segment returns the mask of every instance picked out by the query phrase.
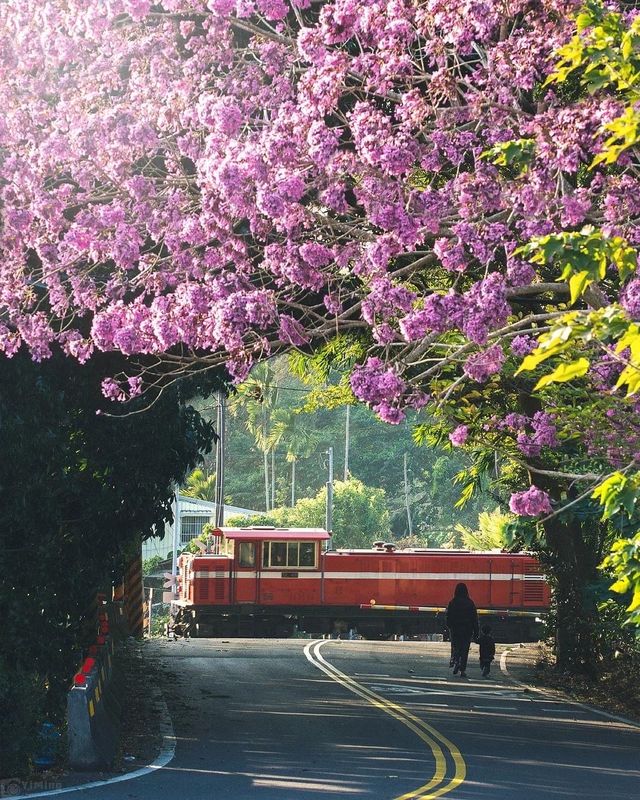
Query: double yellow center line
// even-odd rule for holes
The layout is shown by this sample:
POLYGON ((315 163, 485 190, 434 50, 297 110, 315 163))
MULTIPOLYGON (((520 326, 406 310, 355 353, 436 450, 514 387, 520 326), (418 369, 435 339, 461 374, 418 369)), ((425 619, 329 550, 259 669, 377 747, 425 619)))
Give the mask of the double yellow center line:
POLYGON ((326 639, 315 642, 309 642, 304 649, 305 656, 313 665, 332 679, 380 710, 402 723, 416 734, 431 750, 434 760, 434 772, 430 780, 421 786, 394 799, 397 800, 432 800, 450 792, 464 781, 466 774, 466 766, 462 755, 456 746, 432 726, 417 717, 401 706, 372 691, 341 671, 324 659, 320 651, 321 647, 328 643, 326 639))

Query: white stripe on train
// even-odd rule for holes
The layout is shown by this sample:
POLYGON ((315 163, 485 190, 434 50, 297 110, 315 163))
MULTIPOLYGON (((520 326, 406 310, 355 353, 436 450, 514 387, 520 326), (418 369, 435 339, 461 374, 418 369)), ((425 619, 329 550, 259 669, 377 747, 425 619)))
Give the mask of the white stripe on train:
MULTIPOLYGON (((528 575, 505 573, 411 573, 345 572, 324 572, 324 580, 341 580, 346 579, 369 580, 411 580, 484 581, 488 580, 497 581, 523 580, 528 581, 544 581, 544 575, 528 575)), ((317 570, 309 571, 293 568, 282 568, 282 570, 264 570, 259 573, 261 580, 272 579, 291 579, 291 575, 286 573, 295 572, 297 579, 314 579, 319 580, 323 574, 317 570)), ((196 571, 192 574, 196 579, 209 578, 225 578, 229 576, 229 571, 196 571)), ((233 574, 236 579, 255 579, 258 574, 254 571, 241 571, 233 574)))

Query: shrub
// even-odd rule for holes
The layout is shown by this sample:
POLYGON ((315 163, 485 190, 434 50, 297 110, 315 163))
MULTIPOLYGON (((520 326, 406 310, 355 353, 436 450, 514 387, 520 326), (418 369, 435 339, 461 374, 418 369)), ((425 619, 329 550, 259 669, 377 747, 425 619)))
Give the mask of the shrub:
POLYGON ((13 668, 0 658, 0 740, 2 744, 0 751, 0 777, 21 777, 29 772, 32 757, 36 751, 38 733, 42 720, 42 712, 45 696, 45 687, 43 678, 35 672, 30 672, 20 668, 13 668))

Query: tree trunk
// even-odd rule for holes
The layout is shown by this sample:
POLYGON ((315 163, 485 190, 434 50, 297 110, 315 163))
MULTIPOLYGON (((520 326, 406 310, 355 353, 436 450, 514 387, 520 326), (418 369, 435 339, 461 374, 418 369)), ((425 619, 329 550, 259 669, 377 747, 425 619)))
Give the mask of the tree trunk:
MULTIPOLYGON (((555 611, 555 651, 557 668, 570 672, 593 672, 597 655, 595 643, 595 608, 589 606, 587 599, 587 586, 597 578, 598 555, 601 551, 605 528, 595 515, 589 513, 578 515, 576 507, 572 513, 561 516, 554 516, 543 523, 544 537, 538 546, 538 553, 547 568, 552 588, 552 607, 555 611)), ((573 489, 551 477, 530 472, 529 477, 532 484, 548 493, 556 506, 561 505, 572 496, 573 489)), ((521 410, 530 417, 543 408, 524 384, 520 396, 521 410)), ((546 465, 541 461, 535 465, 543 469, 546 465)))
POLYGON ((345 438, 345 446, 344 469, 344 481, 347 482, 349 475, 349 461, 350 439, 350 405, 346 404, 345 438))
POLYGON ((596 609, 592 601, 588 600, 586 589, 597 577, 598 549, 595 539, 599 539, 598 528, 603 535, 602 525, 594 519, 582 522, 575 518, 566 524, 553 517, 544 524, 548 547, 556 617, 555 649, 556 665, 559 669, 571 672, 595 672, 597 653, 595 638, 596 609))
POLYGON ((274 509, 275 507, 275 477, 276 479, 275 470, 275 448, 272 448, 271 453, 271 508, 274 509))
POLYGON ((269 486, 269 472, 268 453, 266 449, 263 452, 264 480, 265 484, 265 508, 267 512, 270 510, 269 501, 270 497, 269 486))
POLYGON ((291 507, 295 507, 295 493, 296 471, 296 462, 294 459, 291 463, 291 507))

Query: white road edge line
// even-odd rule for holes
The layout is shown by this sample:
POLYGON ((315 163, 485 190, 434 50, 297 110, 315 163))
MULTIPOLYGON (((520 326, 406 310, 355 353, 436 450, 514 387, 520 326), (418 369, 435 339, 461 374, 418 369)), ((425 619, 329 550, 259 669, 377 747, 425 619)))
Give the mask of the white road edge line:
POLYGON ((635 728, 640 728, 640 724, 627 718, 607 712, 598 708, 569 699, 563 699, 556 697, 551 693, 542 689, 530 685, 518 680, 512 676, 507 667, 507 657, 513 648, 508 648, 503 651, 500 658, 500 666, 501 670, 510 681, 532 692, 552 699, 554 702, 577 707, 603 717, 617 721, 635 728))
POLYGON ((414 701, 410 702, 404 703, 404 705, 408 705, 424 707, 431 707, 448 708, 450 704, 442 703, 434 703, 426 702, 414 701))
POLYGON ((11 795, 11 800, 31 800, 29 798, 46 797, 97 788, 138 778, 154 772, 164 767, 171 762, 175 755, 176 739, 170 714, 163 694, 160 691, 158 699, 161 705, 161 718, 159 727, 163 738, 162 748, 152 763, 131 772, 111 778, 47 791, 18 795, 11 795))

